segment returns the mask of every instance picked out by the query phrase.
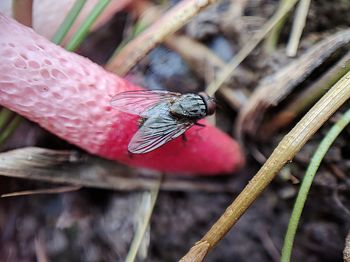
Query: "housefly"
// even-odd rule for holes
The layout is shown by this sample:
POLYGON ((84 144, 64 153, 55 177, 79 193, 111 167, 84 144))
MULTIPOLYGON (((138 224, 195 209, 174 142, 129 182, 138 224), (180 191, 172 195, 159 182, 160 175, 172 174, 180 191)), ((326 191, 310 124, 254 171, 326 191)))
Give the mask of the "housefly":
POLYGON ((175 138, 185 133, 185 131, 194 125, 200 125, 196 122, 205 117, 214 113, 216 108, 216 104, 213 98, 209 97, 206 93, 192 94, 183 94, 165 91, 154 91, 139 90, 135 91, 129 91, 120 93, 113 97, 110 104, 121 111, 141 116, 140 126, 139 129, 132 138, 128 146, 129 152, 136 154, 141 154, 149 152, 158 148, 175 138))

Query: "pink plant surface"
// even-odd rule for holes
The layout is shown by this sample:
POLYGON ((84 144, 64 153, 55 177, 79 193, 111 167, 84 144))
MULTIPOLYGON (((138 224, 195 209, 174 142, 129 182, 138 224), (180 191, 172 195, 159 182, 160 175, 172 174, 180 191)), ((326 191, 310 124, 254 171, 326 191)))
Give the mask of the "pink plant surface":
MULTIPOLYGON (((64 20, 66 16, 73 6, 76 0, 61 0, 57 1, 49 0, 41 0, 39 1, 33 1, 33 27, 35 31, 49 39, 53 37, 58 28, 64 20)), ((100 27, 110 19, 114 14, 127 6, 133 0, 111 0, 110 2, 92 26, 92 31, 100 27)), ((72 37, 81 23, 83 22, 98 2, 100 0, 88 0, 85 4, 66 37, 64 42, 72 37)), ((13 12, 12 7, 12 0, 0 0, 0 11, 7 16, 11 17, 13 12)))
POLYGON ((193 127, 186 133, 187 141, 177 138, 158 149, 146 154, 130 156, 127 150, 128 143, 137 130, 137 117, 118 111, 110 106, 110 100, 116 93, 140 88, 111 73, 107 72, 102 68, 88 59, 67 51, 35 33, 32 29, 23 26, 11 19, 0 14, 0 104, 18 113, 35 122, 65 140, 80 147, 93 154, 110 159, 116 160, 131 166, 148 168, 166 172, 186 174, 200 174, 204 175, 226 173, 231 173, 243 164, 244 159, 237 143, 228 136, 216 128, 203 121, 207 125, 205 128, 193 127))

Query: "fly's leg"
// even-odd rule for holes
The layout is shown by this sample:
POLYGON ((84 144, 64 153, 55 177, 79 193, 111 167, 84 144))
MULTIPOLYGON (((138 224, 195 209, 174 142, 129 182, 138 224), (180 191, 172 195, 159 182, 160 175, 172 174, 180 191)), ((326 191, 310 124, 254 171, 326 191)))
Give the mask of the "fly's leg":
MULTIPOLYGON (((196 122, 194 125, 201 127, 195 130, 197 135, 198 135, 201 129, 205 127, 206 127, 206 125, 196 122)), ((201 137, 200 135, 199 137, 201 137)))
POLYGON ((141 117, 138 121, 138 126, 139 128, 142 127, 142 126, 145 122, 147 119, 148 118, 143 118, 141 117))
POLYGON ((128 155, 129 159, 133 159, 133 155, 128 149, 128 155))
POLYGON ((206 125, 196 122, 194 125, 202 127, 206 127, 206 125))
MULTIPOLYGON (((200 127, 202 127, 196 130, 196 134, 198 135, 199 131, 203 128, 207 126, 206 125, 196 122, 193 124, 200 127)), ((186 136, 186 133, 184 133, 180 136, 182 137, 182 140, 185 144, 188 140, 186 136)))
POLYGON ((182 137, 182 141, 185 143, 188 141, 185 133, 184 133, 180 136, 182 137))

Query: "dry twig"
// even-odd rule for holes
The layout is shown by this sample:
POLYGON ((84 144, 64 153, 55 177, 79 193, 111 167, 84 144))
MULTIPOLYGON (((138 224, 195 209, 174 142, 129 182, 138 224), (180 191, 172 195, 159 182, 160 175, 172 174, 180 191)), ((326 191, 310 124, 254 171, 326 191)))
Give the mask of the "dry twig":
POLYGON ((292 0, 281 9, 276 12, 271 18, 262 28, 259 32, 254 35, 240 51, 226 66, 220 73, 217 79, 216 79, 208 86, 206 91, 209 95, 213 95, 223 84, 232 74, 236 68, 240 65, 251 52, 264 38, 284 17, 294 6, 298 0, 292 0))
POLYGON ((166 37, 175 32, 190 20, 194 16, 207 6, 216 2, 218 0, 185 0, 187 1, 182 1, 164 15, 136 38, 133 40, 114 57, 106 66, 107 69, 119 75, 124 75, 156 45, 162 42, 166 37))
POLYGON ((224 236, 235 224, 244 213, 268 185, 285 164, 292 159, 295 155, 310 138, 337 109, 346 101, 350 98, 350 70, 346 75, 331 88, 310 110, 300 121, 282 140, 258 172, 223 214, 201 240, 195 244, 187 254, 183 257, 181 261, 202 261, 205 256, 224 236), (200 259, 193 259, 194 252, 204 254, 200 259))
POLYGON ((301 0, 299 4, 298 5, 293 23, 292 32, 291 32, 289 41, 286 50, 287 55, 293 57, 297 54, 297 52, 300 40, 303 30, 305 26, 307 15, 309 8, 311 0, 301 0))
POLYGON ((55 194, 68 192, 75 191, 81 189, 81 186, 77 186, 72 185, 68 186, 65 186, 53 188, 45 189, 32 190, 20 191, 11 193, 3 194, 2 193, 1 198, 9 197, 22 196, 34 195, 41 194, 55 194))

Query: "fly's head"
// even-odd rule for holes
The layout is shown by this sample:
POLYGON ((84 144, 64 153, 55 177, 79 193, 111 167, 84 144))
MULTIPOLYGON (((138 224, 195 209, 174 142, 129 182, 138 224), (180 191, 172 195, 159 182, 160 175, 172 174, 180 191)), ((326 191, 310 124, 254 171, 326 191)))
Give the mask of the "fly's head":
POLYGON ((202 98, 206 106, 206 113, 207 115, 211 115, 215 113, 216 109, 216 104, 215 99, 211 97, 207 94, 204 92, 200 92, 198 95, 202 98))

